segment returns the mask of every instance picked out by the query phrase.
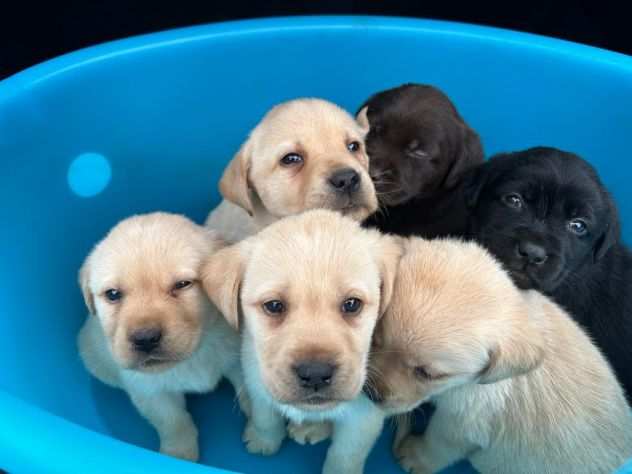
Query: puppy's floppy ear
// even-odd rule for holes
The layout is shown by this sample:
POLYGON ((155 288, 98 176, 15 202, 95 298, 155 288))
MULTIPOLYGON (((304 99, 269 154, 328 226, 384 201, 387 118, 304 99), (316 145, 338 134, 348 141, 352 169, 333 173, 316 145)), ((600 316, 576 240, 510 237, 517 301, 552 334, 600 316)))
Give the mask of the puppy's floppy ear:
POLYGON ((389 235, 384 235, 380 237, 377 251, 377 255, 381 281, 380 295, 379 318, 385 313, 390 303, 399 266, 399 262, 404 252, 404 245, 405 239, 400 237, 389 235))
POLYGON ((609 194, 605 194, 608 204, 608 214, 606 228, 602 235, 597 240, 594 247, 593 260, 595 263, 604 257, 608 250, 617 243, 620 237, 620 227, 617 209, 612 198, 609 194))
POLYGON ((358 124, 362 129, 365 134, 369 132, 370 126, 367 114, 368 112, 368 107, 369 106, 365 105, 359 111, 356 116, 356 120, 358 124))
POLYGON ((96 310, 94 300, 94 296, 90 288, 90 256, 84 262, 81 267, 79 271, 79 282, 80 286, 83 296, 85 304, 88 310, 91 315, 96 315, 96 310))
POLYGON ((251 193, 249 181, 249 174, 252 158, 252 148, 251 139, 248 139, 229 163, 224 172, 219 184, 219 188, 220 192, 225 199, 236 204, 244 209, 251 215, 253 214, 253 206, 250 195, 251 193))
POLYGON ((224 248, 216 252, 209 257, 203 266, 201 274, 201 278, 204 289, 211 300, 224 316, 228 323, 236 329, 239 329, 239 292, 246 266, 246 262, 249 254, 249 247, 247 242, 244 241, 224 248))
POLYGON ((544 346, 545 342, 542 334, 531 319, 528 313, 522 320, 519 327, 515 326, 507 332, 499 332, 500 339, 493 346, 488 349, 489 359, 487 366, 479 374, 478 384, 491 384, 507 378, 514 377, 528 373, 538 367, 544 359, 544 346))
POLYGON ((490 180, 490 172, 488 163, 484 163, 476 167, 467 171, 463 176, 464 196, 466 206, 470 209, 476 207, 481 193, 490 180))
POLYGON ((455 187, 461 180, 466 171, 474 167, 483 163, 484 157, 483 149, 478 134, 468 126, 464 124, 461 125, 460 142, 461 142, 451 167, 449 170, 445 180, 444 186, 449 189, 455 187))

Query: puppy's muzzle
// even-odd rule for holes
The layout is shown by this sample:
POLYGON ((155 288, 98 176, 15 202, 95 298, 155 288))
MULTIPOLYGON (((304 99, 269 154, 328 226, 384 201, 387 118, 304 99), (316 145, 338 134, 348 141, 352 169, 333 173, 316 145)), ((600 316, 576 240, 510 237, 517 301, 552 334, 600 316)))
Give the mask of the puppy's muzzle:
POLYGON ((133 350, 138 353, 146 354, 150 354, 156 350, 160 345, 163 336, 163 332, 161 328, 153 326, 149 327, 145 327, 135 330, 127 336, 133 350))
POLYGON ((304 360, 293 366, 293 370, 297 378, 297 381, 300 387, 317 392, 331 385, 335 375, 337 367, 331 363, 315 360, 304 360))
POLYGON ((345 168, 336 171, 329 177, 328 181, 333 190, 342 194, 352 194, 356 192, 360 189, 361 177, 359 173, 350 168, 345 168))

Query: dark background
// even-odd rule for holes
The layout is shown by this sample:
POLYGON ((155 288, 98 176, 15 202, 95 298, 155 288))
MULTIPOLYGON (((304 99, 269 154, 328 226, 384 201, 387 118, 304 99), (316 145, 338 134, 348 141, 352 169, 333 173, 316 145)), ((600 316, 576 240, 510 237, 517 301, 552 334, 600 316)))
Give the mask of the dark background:
POLYGON ((233 19, 304 14, 353 14, 392 15, 443 19, 489 25, 548 35, 597 46, 632 55, 632 34, 624 2, 584 1, 523 1, 519 0, 500 2, 437 0, 420 0, 414 1, 392 0, 387 1, 369 0, 360 1, 334 0, 291 1, 275 0, 260 2, 237 0, 218 1, 214 0, 115 0, 51 1, 41 2, 10 0, 0 0, 0 79, 36 63, 69 51, 109 40, 176 27, 233 19))

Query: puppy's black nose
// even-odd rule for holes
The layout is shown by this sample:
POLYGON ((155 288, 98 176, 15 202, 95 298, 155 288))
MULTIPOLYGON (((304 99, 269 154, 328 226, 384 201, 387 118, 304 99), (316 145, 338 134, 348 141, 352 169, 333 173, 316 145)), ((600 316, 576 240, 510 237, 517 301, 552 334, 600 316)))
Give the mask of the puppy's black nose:
POLYGON ((161 340, 163 335, 160 328, 150 327, 142 328, 135 331, 129 335, 129 339, 135 351, 146 353, 150 353, 159 346, 161 340))
POLYGON ((350 168, 347 168, 336 171, 329 177, 329 182, 336 191, 353 193, 359 189, 361 177, 356 171, 350 168))
POLYGON ((336 368, 333 364, 312 360, 304 361, 294 366, 293 369, 298 378, 300 385, 305 388, 310 388, 316 391, 331 384, 336 368))
POLYGON ((523 259, 535 265, 541 265, 547 260, 548 256, 545 248, 539 245, 529 241, 522 241, 518 243, 516 248, 517 254, 523 259))

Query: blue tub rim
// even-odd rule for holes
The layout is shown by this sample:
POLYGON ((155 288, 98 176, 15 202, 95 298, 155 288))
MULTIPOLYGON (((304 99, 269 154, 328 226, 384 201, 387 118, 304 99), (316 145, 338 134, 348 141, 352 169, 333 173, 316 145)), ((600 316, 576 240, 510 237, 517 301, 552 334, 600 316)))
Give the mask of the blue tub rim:
POLYGON ((621 53, 551 37, 494 27, 447 21, 401 17, 338 15, 325 16, 295 16, 237 20, 171 29, 107 42, 77 50, 48 60, 11 75, 0 82, 0 100, 5 99, 16 93, 58 75, 92 63, 149 49, 190 42, 202 41, 217 37, 248 35, 274 31, 326 30, 372 29, 396 31, 411 31, 465 38, 473 38, 490 42, 507 44, 528 49, 546 50, 559 55, 597 62, 632 73, 632 57, 621 53))

